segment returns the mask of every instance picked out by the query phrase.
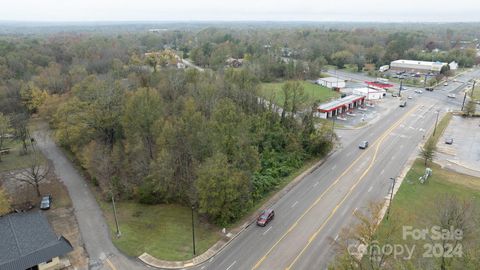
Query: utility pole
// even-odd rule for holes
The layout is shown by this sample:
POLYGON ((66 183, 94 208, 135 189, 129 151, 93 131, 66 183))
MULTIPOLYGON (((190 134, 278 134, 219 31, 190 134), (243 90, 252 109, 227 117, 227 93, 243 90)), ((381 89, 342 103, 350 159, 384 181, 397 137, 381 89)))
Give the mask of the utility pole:
POLYGON ((439 114, 439 111, 437 110, 436 122, 435 123, 433 134, 434 137, 435 135, 437 126, 439 114))
POLYGON ((333 121, 332 124, 331 138, 331 142, 333 143, 334 133, 335 119, 337 118, 333 117, 333 112, 332 114, 333 121))
POLYGON ((463 99, 461 111, 463 111, 465 102, 466 100, 467 92, 464 93, 464 98, 463 99))
POLYGON ((401 92, 403 85, 403 79, 400 79, 400 84, 399 93, 398 94, 400 98, 401 96, 401 92))
POLYGON ((196 255, 195 242, 195 237, 194 220, 194 206, 191 207, 192 219, 192 235, 193 251, 193 255, 196 255))
POLYGON ((472 101, 474 97, 474 92, 475 88, 476 80, 474 80, 473 83, 471 95, 472 101))
POLYGON ((392 187, 390 195, 390 199, 389 206, 388 206, 386 219, 388 220, 391 206, 393 197, 394 189, 396 181, 396 178, 391 177, 390 180, 394 181, 392 183, 392 187))
POLYGON ((118 220, 116 210, 115 202, 114 198, 113 191, 111 193, 111 197, 113 209, 114 215, 116 226, 116 235, 118 239, 121 235, 121 232, 120 232, 118 220))

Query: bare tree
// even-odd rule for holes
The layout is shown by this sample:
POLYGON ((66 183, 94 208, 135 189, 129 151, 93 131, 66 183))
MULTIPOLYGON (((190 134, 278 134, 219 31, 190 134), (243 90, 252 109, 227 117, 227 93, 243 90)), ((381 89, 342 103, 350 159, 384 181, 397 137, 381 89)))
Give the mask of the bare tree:
POLYGON ((47 179, 50 173, 51 166, 34 147, 29 157, 29 161, 26 167, 22 169, 18 172, 14 174, 14 178, 18 181, 26 183, 30 185, 35 188, 37 196, 39 197, 41 196, 40 189, 40 184, 47 179))
MULTIPOLYGON (((442 245, 443 251, 448 252, 452 251, 453 256, 441 256, 438 260, 440 269, 443 270, 457 267, 452 267, 453 260, 455 260, 456 256, 463 257, 463 252, 465 249, 465 240, 474 238, 476 225, 474 221, 473 206, 472 202, 459 199, 457 196, 450 194, 446 194, 436 201, 437 208, 436 215, 438 225, 442 231, 447 231, 451 232, 452 228, 456 231, 461 232, 461 237, 446 237, 439 240, 440 244, 442 245), (462 250, 462 254, 455 254, 457 250, 462 250)), ((460 263, 464 266, 464 262, 460 263)))
POLYGON ((377 247, 381 244, 387 244, 392 241, 394 234, 400 230, 400 224, 394 220, 394 216, 379 230, 379 225, 383 217, 383 204, 379 203, 371 202, 365 214, 360 211, 355 211, 356 221, 355 225, 343 229, 337 240, 334 240, 334 248, 337 254, 334 264, 334 269, 383 269, 390 257, 378 251, 377 247))

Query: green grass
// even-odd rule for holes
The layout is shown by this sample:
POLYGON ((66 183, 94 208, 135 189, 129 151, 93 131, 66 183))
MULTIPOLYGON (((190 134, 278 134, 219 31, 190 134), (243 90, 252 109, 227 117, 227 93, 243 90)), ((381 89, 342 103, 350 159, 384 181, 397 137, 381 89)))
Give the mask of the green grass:
MULTIPOLYGON (((113 216, 111 203, 101 202, 101 206, 109 224, 113 241, 116 246, 122 251, 128 255, 133 256, 140 256, 144 251, 159 259, 175 261, 176 260, 185 260, 193 258, 191 213, 191 209, 189 208, 176 205, 145 205, 132 202, 120 202, 116 204, 121 234, 120 238, 115 238, 115 224, 113 216)), ((197 255, 203 253, 219 240, 221 236, 218 232, 220 229, 212 225, 199 221, 198 217, 195 213, 195 223, 196 251, 197 255)))
POLYGON ((452 115, 451 113, 447 113, 439 122, 437 126, 435 131, 435 135, 432 134, 428 140, 426 144, 433 142, 435 146, 438 142, 439 138, 441 138, 450 121, 452 117, 452 115))
POLYGON ((443 169, 439 165, 430 163, 427 166, 433 170, 433 174, 428 180, 427 184, 420 184, 418 178, 425 173, 424 159, 417 159, 403 181, 402 185, 396 195, 392 204, 392 214, 397 210, 404 212, 408 212, 412 222, 417 225, 429 225, 433 217, 436 201, 442 194, 452 194, 464 199, 473 199, 476 205, 480 208, 480 179, 470 176, 461 174, 443 169))
MULTIPOLYGON (((301 82, 304 87, 304 92, 308 98, 307 102, 311 104, 316 101, 320 102, 324 102, 333 98, 340 96, 339 93, 334 91, 330 89, 319 85, 304 81, 301 82)), ((284 95, 282 89, 283 83, 263 83, 261 86, 260 93, 264 98, 268 100, 273 99, 274 103, 280 106, 282 106, 284 102, 284 95)))
MULTIPOLYGON (((475 100, 480 100, 480 80, 476 80, 475 87, 475 89, 473 89, 473 97, 471 97, 475 100)), ((471 95, 472 91, 470 94, 471 95)))
MULTIPOLYGON (((2 148, 10 148, 9 154, 2 155, 0 165, 0 172, 4 172, 21 169, 26 167, 30 164, 31 160, 29 154, 22 154, 22 149, 23 147, 21 142, 17 140, 8 140, 2 148)), ((29 151, 31 150, 29 147, 29 151)))
MULTIPOLYGON (((443 169, 438 164, 431 164, 427 165, 434 171, 432 175, 425 184, 420 184, 418 178, 424 174, 425 168, 423 159, 417 159, 406 176, 392 203, 389 220, 384 219, 380 226, 379 231, 383 229, 388 230, 388 228, 394 224, 398 224, 401 226, 394 232, 391 243, 400 244, 416 245, 417 249, 414 257, 421 258, 422 254, 425 250, 421 248, 426 242, 422 240, 403 239, 402 234, 402 226, 411 226, 416 229, 430 228, 438 224, 438 200, 447 194, 454 195, 461 200, 472 202, 474 209, 480 209, 480 179, 443 169)), ((480 231, 477 227, 472 235, 480 235, 480 231)), ((480 241, 480 239, 468 238, 475 241, 480 241)))

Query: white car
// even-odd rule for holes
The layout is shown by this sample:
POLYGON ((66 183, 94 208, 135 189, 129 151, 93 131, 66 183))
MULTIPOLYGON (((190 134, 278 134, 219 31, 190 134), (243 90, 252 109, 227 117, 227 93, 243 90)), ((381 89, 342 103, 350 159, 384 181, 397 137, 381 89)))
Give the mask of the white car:
POLYGON ((444 86, 448 86, 448 83, 446 82, 445 81, 444 86))
POLYGON ((408 96, 408 99, 412 99, 413 97, 412 96, 408 96))
POLYGON ((450 98, 454 98, 457 96, 454 94, 449 94, 448 97, 450 98))
POLYGON ((423 92, 424 91, 418 89, 414 91, 415 93, 422 94, 423 92))

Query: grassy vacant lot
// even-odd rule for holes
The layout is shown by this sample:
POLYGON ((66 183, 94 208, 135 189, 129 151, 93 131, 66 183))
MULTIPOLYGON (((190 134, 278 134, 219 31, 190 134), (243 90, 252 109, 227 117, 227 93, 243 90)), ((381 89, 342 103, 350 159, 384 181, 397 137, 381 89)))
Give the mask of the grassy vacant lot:
MULTIPOLYGON (((389 221, 400 225, 393 235, 393 243, 398 244, 406 244, 410 246, 415 245, 416 249, 414 255, 416 259, 417 263, 421 261, 433 263, 431 258, 423 258, 423 254, 426 250, 422 246, 430 240, 415 240, 402 238, 402 226, 411 226, 416 229, 430 228, 436 225, 440 225, 438 220, 439 204, 439 199, 443 198, 447 195, 454 195, 461 200, 472 203, 474 211, 479 215, 480 203, 480 179, 443 169, 438 164, 428 164, 433 171, 433 175, 431 176, 426 184, 420 184, 418 178, 424 173, 425 169, 422 159, 417 159, 406 176, 399 190, 393 200, 390 215, 392 218, 389 220, 383 219, 380 230, 390 227, 389 221)), ((472 229, 466 238, 477 245, 480 240, 480 228, 477 227, 472 229)))
MULTIPOLYGON (((191 209, 189 208, 176 205, 144 205, 132 202, 121 202, 116 204, 121 234, 121 238, 114 237, 116 231, 111 204, 102 202, 101 206, 103 209, 110 227, 113 241, 117 247, 128 255, 133 256, 139 256, 144 252, 163 260, 185 260, 193 258, 191 213, 191 209)), ((195 213, 195 221, 196 255, 201 254, 209 248, 219 240, 221 236, 219 233, 220 229, 204 222, 199 221, 195 213)))
MULTIPOLYGON (((328 100, 339 96, 338 92, 333 91, 330 89, 319 85, 304 81, 301 82, 304 87, 304 91, 308 98, 308 103, 312 103, 316 101, 320 102, 324 102, 328 100)), ((264 83, 261 85, 260 94, 268 100, 272 98, 277 105, 282 106, 284 102, 284 97, 282 89, 283 83, 264 83)))
POLYGON ((15 140, 7 140, 6 145, 5 143, 4 148, 10 148, 10 153, 2 156, 2 160, 0 163, 0 172, 5 172, 13 170, 27 167, 31 160, 29 155, 21 155, 22 145, 21 141, 15 140))

